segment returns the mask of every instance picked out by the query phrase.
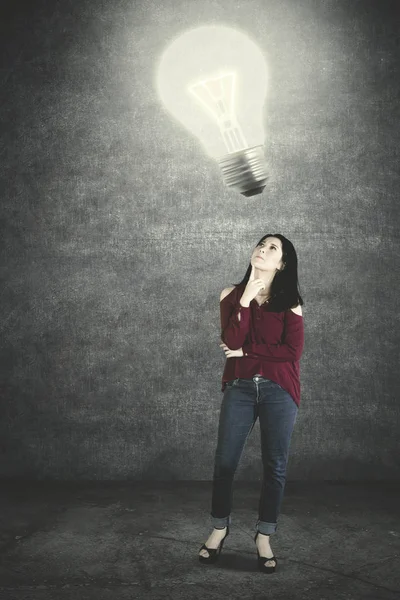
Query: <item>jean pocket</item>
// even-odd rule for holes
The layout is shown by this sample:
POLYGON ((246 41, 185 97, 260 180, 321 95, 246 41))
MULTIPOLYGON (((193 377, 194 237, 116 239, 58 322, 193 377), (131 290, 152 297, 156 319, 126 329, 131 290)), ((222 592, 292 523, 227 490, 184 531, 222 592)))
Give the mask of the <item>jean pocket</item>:
POLYGON ((282 386, 276 382, 271 380, 269 380, 269 385, 272 386, 272 387, 286 392, 282 386))
POLYGON ((270 385, 272 385, 277 387, 283 389, 278 383, 272 380, 269 380, 270 385))
POLYGON ((227 381, 226 383, 226 387, 228 388, 232 387, 236 384, 237 380, 238 379, 234 379, 234 380, 227 381))

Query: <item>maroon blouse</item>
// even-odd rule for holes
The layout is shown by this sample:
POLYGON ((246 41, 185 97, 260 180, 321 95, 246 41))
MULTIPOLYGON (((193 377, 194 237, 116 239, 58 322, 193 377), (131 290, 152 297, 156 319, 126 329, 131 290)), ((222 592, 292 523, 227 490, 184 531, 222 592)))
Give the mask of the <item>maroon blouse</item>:
POLYGON ((255 299, 251 301, 249 307, 242 307, 239 302, 245 288, 244 284, 235 287, 220 303, 221 323, 221 340, 232 350, 243 348, 244 356, 227 358, 222 378, 222 393, 226 386, 226 382, 238 378, 251 379, 256 373, 275 382, 291 395, 298 407, 301 393, 300 378, 300 359, 304 345, 304 328, 303 317, 295 313, 290 309, 282 312, 272 312, 267 303, 259 305, 255 299), (240 321, 238 316, 240 312, 240 321))

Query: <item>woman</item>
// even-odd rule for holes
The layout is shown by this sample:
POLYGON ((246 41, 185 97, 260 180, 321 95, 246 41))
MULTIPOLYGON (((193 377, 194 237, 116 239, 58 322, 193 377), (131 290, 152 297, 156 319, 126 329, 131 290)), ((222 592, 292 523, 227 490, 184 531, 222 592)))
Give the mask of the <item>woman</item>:
POLYGON ((250 264, 242 281, 222 291, 220 298, 222 348, 227 358, 222 379, 223 397, 220 414, 213 480, 211 519, 214 529, 199 553, 199 561, 213 563, 218 557, 229 533, 233 480, 245 443, 258 417, 260 424, 263 477, 255 539, 259 569, 267 574, 276 571, 277 561, 271 549, 269 539, 276 531, 286 478, 286 469, 291 438, 300 402, 300 376, 299 361, 304 347, 304 329, 301 307, 304 303, 298 290, 297 255, 292 243, 281 234, 268 234, 259 241, 252 254, 250 264))

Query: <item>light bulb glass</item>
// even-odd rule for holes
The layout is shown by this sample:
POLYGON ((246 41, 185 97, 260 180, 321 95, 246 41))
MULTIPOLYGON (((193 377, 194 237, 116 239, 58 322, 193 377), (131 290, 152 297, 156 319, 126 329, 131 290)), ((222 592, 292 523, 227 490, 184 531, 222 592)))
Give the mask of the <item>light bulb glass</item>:
POLYGON ((190 30, 182 34, 167 47, 162 56, 158 67, 156 84, 158 93, 163 103, 169 112, 199 139, 206 153, 216 159, 245 149, 263 145, 265 136, 263 118, 263 110, 267 86, 267 66, 263 54, 254 42, 245 34, 235 29, 223 26, 207 25, 190 30))

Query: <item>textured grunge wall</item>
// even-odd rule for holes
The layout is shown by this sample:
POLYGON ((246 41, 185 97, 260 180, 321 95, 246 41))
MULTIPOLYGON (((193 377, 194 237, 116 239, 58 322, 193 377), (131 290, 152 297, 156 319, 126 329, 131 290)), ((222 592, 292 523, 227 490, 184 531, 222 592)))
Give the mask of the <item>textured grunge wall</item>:
MULTIPOLYGON (((399 50, 397 2, 330 0, 169 1, 85 0, 13 2, 3 1, 0 20, 1 184, 1 433, 0 476, 63 479, 211 479, 222 393, 220 389, 225 356, 220 346, 219 296, 222 289, 243 277, 255 242, 268 231, 284 233, 297 248, 305 330, 305 347, 301 362, 302 401, 292 441, 287 479, 391 480, 399 478, 399 167, 399 50), (167 43, 186 29, 213 22, 241 28, 261 47, 269 64, 269 91, 265 107, 265 150, 272 176, 263 194, 248 199, 224 187, 217 164, 205 154, 199 142, 170 117, 160 104, 155 87, 156 66, 167 43)), ((236 478, 255 481, 262 476, 258 424, 245 449, 236 478)))

